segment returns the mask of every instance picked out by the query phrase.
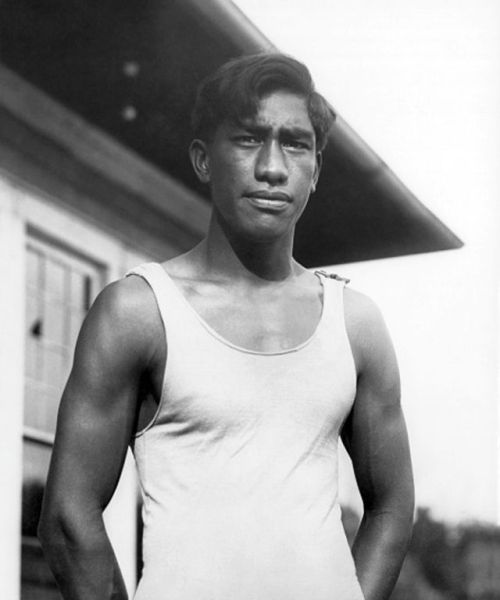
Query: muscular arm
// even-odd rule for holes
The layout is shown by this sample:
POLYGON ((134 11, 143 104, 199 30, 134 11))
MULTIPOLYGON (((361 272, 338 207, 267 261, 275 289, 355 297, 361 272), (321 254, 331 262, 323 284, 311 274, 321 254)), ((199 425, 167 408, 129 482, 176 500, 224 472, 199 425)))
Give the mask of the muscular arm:
POLYGON ((78 339, 73 368, 61 401, 55 442, 39 528, 39 535, 45 554, 58 582, 64 598, 70 600, 125 600, 127 596, 123 580, 104 527, 102 514, 116 487, 136 422, 138 390, 141 378, 145 376, 154 360, 155 347, 151 342, 153 325, 151 317, 156 311, 146 310, 154 300, 145 283, 134 277, 111 285, 102 292, 86 318, 78 339))
POLYGON ((413 479, 406 428, 401 408, 399 376, 395 354, 385 326, 379 311, 366 297, 346 289, 346 321, 358 373, 357 393, 352 411, 343 429, 342 438, 351 457, 356 478, 364 504, 364 515, 353 545, 353 555, 359 580, 366 600, 387 600, 397 579, 407 548, 411 534, 414 502, 413 479))

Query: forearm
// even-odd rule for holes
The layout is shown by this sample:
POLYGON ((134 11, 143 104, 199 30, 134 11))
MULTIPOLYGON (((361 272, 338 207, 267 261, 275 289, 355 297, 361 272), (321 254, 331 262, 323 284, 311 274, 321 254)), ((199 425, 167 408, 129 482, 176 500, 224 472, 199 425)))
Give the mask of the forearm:
POLYGON ((115 556, 102 522, 77 527, 73 524, 69 527, 59 523, 46 524, 39 533, 45 556, 53 572, 64 599, 69 600, 128 600, 126 588, 115 556))
POLYGON ((391 593, 396 582, 410 541, 412 528, 412 514, 403 515, 388 511, 365 513, 353 545, 353 555, 357 573, 365 600, 387 600, 391 593))

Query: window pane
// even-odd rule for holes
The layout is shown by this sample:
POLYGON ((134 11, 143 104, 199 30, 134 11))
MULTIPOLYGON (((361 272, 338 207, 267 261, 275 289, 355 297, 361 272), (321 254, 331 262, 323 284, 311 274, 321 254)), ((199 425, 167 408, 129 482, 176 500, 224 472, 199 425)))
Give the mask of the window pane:
POLYGON ((44 388, 39 388, 40 391, 39 396, 40 405, 39 418, 39 427, 42 432, 51 433, 55 433, 59 405, 63 389, 62 386, 58 387, 48 385, 44 388))
POLYGON ((48 260, 46 263, 45 278, 45 291, 49 298, 64 300, 66 289, 66 281, 67 269, 57 261, 53 260, 48 260))
POLYGON ((46 303, 44 307, 44 331, 43 333, 44 339, 57 344, 62 345, 67 343, 68 334, 67 329, 67 311, 65 305, 60 302, 54 300, 46 303))
POLYGON ((34 327, 37 321, 41 316, 41 312, 39 304, 39 299, 36 290, 28 290, 27 294, 26 313, 26 323, 29 333, 36 336, 38 332, 34 331, 34 327))
POLYGON ((27 255, 29 264, 27 272, 27 301, 26 310, 27 318, 26 341, 26 397, 25 424, 48 433, 54 433, 58 405, 71 368, 76 337, 86 312, 89 292, 93 293, 100 288, 100 272, 95 266, 70 253, 33 239, 27 250, 27 255))
POLYGON ((69 347, 71 351, 71 354, 73 354, 78 335, 81 328, 82 322, 84 317, 81 310, 72 310, 70 314, 69 321, 70 325, 69 328, 69 347))
POLYGON ((29 286, 35 288, 39 288, 41 284, 40 277, 41 279, 41 270, 42 266, 41 264, 42 258, 39 252, 32 248, 28 248, 27 253, 27 281, 29 286))
POLYGON ((43 433, 53 434, 55 431, 59 402, 62 394, 63 388, 49 385, 41 386, 40 384, 27 380, 25 386, 25 408, 24 421, 26 426, 33 428, 43 433))
POLYGON ((26 426, 42 430, 47 431, 44 426, 44 420, 45 407, 39 385, 32 380, 27 379, 25 383, 25 397, 24 418, 24 422, 26 426))
POLYGON ((57 346, 47 345, 44 350, 44 374, 43 379, 46 384, 57 388, 61 388, 67 371, 66 368, 66 359, 64 351, 57 346))
POLYGON ((41 369, 42 367, 40 358, 39 341, 35 338, 28 334, 26 341, 26 360, 25 364, 26 376, 32 379, 41 379, 41 369))
POLYGON ((73 306, 81 310, 85 309, 85 290, 84 281, 85 277, 83 273, 77 270, 72 270, 70 280, 71 284, 70 285, 71 289, 70 294, 70 301, 73 306))
POLYGON ((28 289, 26 307, 26 360, 25 367, 27 376, 33 378, 39 378, 41 375, 41 363, 39 355, 38 343, 43 332, 43 326, 37 299, 33 292, 28 289))

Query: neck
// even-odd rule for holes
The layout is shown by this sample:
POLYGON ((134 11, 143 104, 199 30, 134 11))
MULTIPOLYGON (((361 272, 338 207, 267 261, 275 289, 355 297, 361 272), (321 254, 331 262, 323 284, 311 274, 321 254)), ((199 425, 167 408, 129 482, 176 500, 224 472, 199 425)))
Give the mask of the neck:
POLYGON ((278 282, 290 278, 302 270, 292 257, 293 235, 262 241, 257 241, 235 236, 227 235, 217 219, 213 214, 210 224, 208 235, 199 247, 205 256, 207 271, 236 279, 246 279, 256 277, 262 280, 278 282))

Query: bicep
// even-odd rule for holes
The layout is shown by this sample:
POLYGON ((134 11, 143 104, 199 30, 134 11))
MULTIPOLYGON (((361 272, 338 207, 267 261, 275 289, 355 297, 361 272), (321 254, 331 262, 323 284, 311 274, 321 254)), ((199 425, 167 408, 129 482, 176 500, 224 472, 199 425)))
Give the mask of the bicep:
POLYGON ((356 478, 366 510, 382 510, 386 507, 403 504, 412 506, 413 486, 411 463, 407 432, 400 400, 400 383, 397 362, 392 343, 384 323, 377 309, 370 308, 368 322, 354 331, 352 344, 355 348, 355 357, 359 366, 356 397, 350 414, 344 426, 342 436, 351 457, 356 478))

